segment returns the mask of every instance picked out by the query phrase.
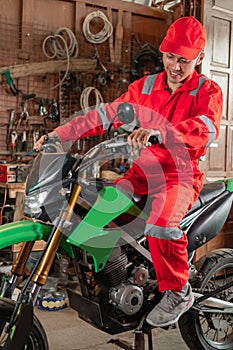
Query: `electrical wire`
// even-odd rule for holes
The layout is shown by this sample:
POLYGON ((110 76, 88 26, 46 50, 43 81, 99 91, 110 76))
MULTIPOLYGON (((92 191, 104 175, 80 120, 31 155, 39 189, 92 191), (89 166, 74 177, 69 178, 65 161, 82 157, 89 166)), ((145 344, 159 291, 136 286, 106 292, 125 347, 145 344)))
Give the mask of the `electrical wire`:
POLYGON ((113 28, 112 23, 111 23, 103 12, 98 10, 91 13, 86 16, 83 23, 83 33, 86 39, 91 43, 96 44, 105 42, 112 34, 113 32, 113 28), (103 27, 100 31, 96 33, 92 33, 90 29, 90 23, 96 18, 97 18, 101 19, 103 23, 103 27))
POLYGON ((43 42, 42 47, 43 52, 46 57, 50 59, 66 59, 67 62, 65 74, 58 84, 52 87, 51 89, 56 88, 61 85, 68 75, 70 66, 70 58, 77 58, 79 51, 79 45, 74 33, 69 28, 60 28, 56 30, 53 34, 46 37, 43 42))
POLYGON ((103 98, 99 90, 92 86, 85 88, 82 92, 80 98, 80 105, 83 111, 87 111, 90 106, 89 107, 89 102, 90 94, 93 94, 94 92, 95 98, 95 103, 94 105, 95 107, 99 105, 104 102, 103 99, 103 98))

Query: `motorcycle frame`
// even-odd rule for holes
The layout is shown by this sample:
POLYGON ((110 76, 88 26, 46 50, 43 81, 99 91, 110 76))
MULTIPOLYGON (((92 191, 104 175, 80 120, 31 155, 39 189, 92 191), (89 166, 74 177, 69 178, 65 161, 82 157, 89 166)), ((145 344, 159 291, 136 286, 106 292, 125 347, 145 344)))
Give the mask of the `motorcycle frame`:
MULTIPOLYGON (((96 273, 103 269, 115 244, 124 233, 120 229, 112 230, 107 230, 103 228, 107 224, 121 213, 129 210, 134 204, 127 196, 113 187, 107 187, 99 192, 101 200, 96 202, 85 217, 68 238, 64 237, 62 230, 62 223, 70 220, 76 203, 81 191, 81 185, 74 184, 68 204, 62 213, 62 217, 58 220, 59 226, 54 227, 33 220, 24 220, 17 222, 4 225, 1 231, 5 233, 0 236, 0 248, 12 244, 24 241, 19 253, 12 267, 12 278, 1 291, 1 297, 11 295, 19 277, 23 275, 27 261, 32 250, 34 241, 43 239, 48 241, 42 253, 30 275, 27 281, 27 286, 32 280, 34 284, 32 295, 34 305, 41 287, 45 284, 56 253, 61 245, 72 259, 74 257, 73 250, 71 246, 75 245, 87 251, 92 255, 96 273), (107 240, 110 244, 106 247, 93 247, 89 244, 92 239, 103 237, 102 242, 107 240), (122 207, 117 212, 112 210, 111 201, 113 204, 117 194, 122 207), (108 213, 106 213, 106 199, 107 203, 108 213), (93 227, 93 212, 95 225, 93 227), (9 283, 11 292, 9 292, 9 283)), ((217 306, 216 310, 210 309, 211 312, 223 312, 223 308, 219 309, 218 300, 211 298, 219 293, 233 286, 233 281, 225 285, 203 295, 197 295, 194 307, 210 298, 215 302, 217 306)), ((223 302, 227 311, 233 313, 233 304, 228 302, 223 302), (228 311, 231 306, 232 311, 228 311)), ((196 215, 200 215, 200 210, 196 215)), ((132 244, 129 240, 127 244, 132 244)))

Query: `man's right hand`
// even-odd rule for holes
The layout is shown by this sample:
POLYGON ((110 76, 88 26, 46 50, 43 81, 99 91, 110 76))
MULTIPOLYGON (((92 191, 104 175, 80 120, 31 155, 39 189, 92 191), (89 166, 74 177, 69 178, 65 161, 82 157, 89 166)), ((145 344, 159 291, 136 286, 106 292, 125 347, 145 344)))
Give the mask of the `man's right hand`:
MULTIPOLYGON (((41 151, 43 143, 44 145, 45 143, 46 138, 47 136, 45 135, 43 135, 35 142, 34 146, 34 150, 39 151, 41 151)), ((48 136, 48 137, 57 137, 59 138, 56 132, 54 131, 53 131, 49 133, 48 136)))

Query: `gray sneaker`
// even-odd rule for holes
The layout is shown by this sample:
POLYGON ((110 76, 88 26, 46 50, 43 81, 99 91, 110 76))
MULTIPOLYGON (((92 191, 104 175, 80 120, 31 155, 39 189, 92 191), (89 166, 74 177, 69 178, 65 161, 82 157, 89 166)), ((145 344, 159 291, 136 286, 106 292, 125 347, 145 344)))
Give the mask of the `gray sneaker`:
POLYGON ((166 291, 163 297, 160 302, 156 305, 148 315, 146 320, 149 325, 156 327, 162 327, 170 325, 177 322, 182 314, 189 310, 192 306, 194 302, 194 297, 190 286, 188 283, 185 287, 182 292, 177 293, 172 291, 166 291))

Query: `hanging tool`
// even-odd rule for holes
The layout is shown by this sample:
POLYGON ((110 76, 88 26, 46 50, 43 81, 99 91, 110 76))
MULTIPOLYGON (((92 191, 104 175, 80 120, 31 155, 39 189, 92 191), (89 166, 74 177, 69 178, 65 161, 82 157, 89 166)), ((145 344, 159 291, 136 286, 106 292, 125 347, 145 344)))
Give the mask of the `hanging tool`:
POLYGON ((26 152, 27 150, 27 137, 26 130, 24 130, 21 137, 21 143, 20 152, 26 152))
POLYGON ((122 24, 123 18, 123 11, 124 10, 120 9, 118 11, 118 20, 116 28, 115 37, 115 63, 120 64, 121 60, 121 56, 123 39, 123 22, 122 24))
POLYGON ((18 89, 17 89, 10 74, 10 71, 8 70, 5 71, 0 74, 4 77, 3 78, 2 84, 4 85, 5 82, 7 82, 9 88, 13 96, 17 96, 22 91, 18 89))
POLYGON ((21 105, 22 107, 22 111, 19 118, 18 124, 20 125, 23 121, 27 122, 29 118, 29 113, 27 107, 27 102, 29 99, 33 99, 36 95, 37 94, 28 94, 27 96, 25 93, 22 97, 22 101, 21 105))
POLYGON ((153 74, 160 72, 164 69, 161 55, 159 51, 152 44, 148 43, 143 44, 137 39, 133 33, 131 35, 136 42, 139 47, 139 51, 136 54, 132 61, 131 66, 131 82, 142 77, 146 75, 153 74))
POLYGON ((18 136, 17 137, 17 133, 16 131, 12 131, 11 134, 11 160, 14 160, 15 154, 16 141, 18 136))
POLYGON ((114 77, 113 73, 109 71, 100 59, 99 53, 96 47, 95 48, 95 54, 94 58, 98 61, 99 65, 101 66, 105 73, 104 75, 98 74, 97 81, 102 85, 107 85, 107 84, 109 81, 114 79, 114 77))
POLYGON ((48 114, 48 111, 46 107, 45 100, 43 98, 39 98, 38 103, 39 101, 39 114, 40 116, 44 116, 48 114))
POLYGON ((13 130, 16 114, 15 110, 10 110, 10 116, 8 129, 7 138, 7 145, 10 144, 11 140, 11 134, 13 130))
POLYGON ((49 107, 49 117, 53 122, 58 121, 60 113, 59 114, 59 109, 57 100, 53 99, 53 100, 50 106, 49 107))
POLYGON ((33 143, 34 145, 39 138, 39 135, 40 133, 38 129, 34 129, 33 132, 33 143))

